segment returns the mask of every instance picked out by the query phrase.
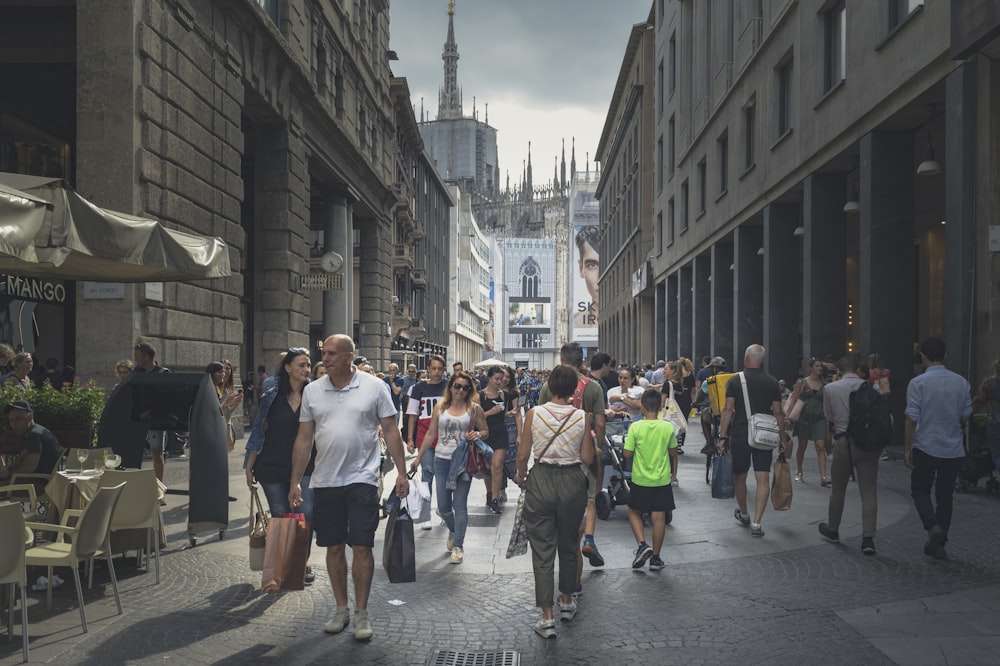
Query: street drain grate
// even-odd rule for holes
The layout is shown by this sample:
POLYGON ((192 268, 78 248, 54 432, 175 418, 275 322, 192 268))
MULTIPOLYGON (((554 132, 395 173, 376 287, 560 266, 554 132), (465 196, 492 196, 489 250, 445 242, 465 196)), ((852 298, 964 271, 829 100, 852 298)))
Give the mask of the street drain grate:
POLYGON ((520 662, 519 651, 480 651, 476 652, 468 651, 442 650, 434 650, 426 666, 519 666, 520 662))
POLYGON ((468 519, 468 527, 497 527, 500 523, 501 515, 497 514, 469 514, 468 519))

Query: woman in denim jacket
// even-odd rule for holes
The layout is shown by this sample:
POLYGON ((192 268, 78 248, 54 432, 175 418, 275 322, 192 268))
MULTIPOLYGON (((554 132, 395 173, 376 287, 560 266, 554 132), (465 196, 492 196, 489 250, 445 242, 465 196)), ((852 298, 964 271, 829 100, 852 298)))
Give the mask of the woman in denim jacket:
POLYGON ((466 471, 468 448, 478 439, 485 439, 489 434, 484 413, 479 404, 475 381, 470 374, 463 370, 454 374, 449 381, 442 399, 436 404, 428 430, 411 465, 411 470, 416 470, 423 454, 437 438, 434 459, 434 475, 439 515, 444 519, 449 529, 447 549, 451 554, 450 563, 457 564, 462 562, 464 539, 468 523, 467 501, 472 479, 466 471))
MULTIPOLYGON (((309 351, 301 348, 291 348, 277 368, 277 384, 263 393, 260 404, 246 447, 245 467, 247 483, 251 489, 259 482, 267 500, 272 517, 279 517, 292 511, 288 503, 292 465, 292 454, 298 429, 299 415, 303 388, 308 383, 311 369, 309 351)), ((297 512, 303 513, 307 522, 311 525, 313 516, 313 494, 309 484, 316 454, 315 447, 301 483, 303 501, 297 512)), ((314 576, 310 566, 306 568, 306 582, 311 583, 314 576)))

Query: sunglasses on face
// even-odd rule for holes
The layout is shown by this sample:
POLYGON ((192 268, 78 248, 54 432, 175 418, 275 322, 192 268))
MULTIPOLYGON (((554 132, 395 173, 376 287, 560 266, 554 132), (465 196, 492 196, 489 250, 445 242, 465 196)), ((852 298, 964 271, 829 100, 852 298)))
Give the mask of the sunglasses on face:
POLYGON ((453 384, 453 389, 458 390, 464 392, 468 392, 471 390, 471 386, 466 384, 461 384, 455 383, 457 384, 453 384))

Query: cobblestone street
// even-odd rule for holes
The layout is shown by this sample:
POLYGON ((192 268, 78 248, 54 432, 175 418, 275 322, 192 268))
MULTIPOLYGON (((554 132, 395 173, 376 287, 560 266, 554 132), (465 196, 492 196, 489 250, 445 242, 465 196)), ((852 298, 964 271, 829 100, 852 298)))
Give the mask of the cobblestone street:
MULTIPOLYGON (((598 525, 597 541, 608 563, 602 570, 584 566, 584 593, 576 619, 557 628, 559 638, 547 641, 536 636, 530 556, 503 559, 513 517, 513 501, 494 527, 469 527, 465 563, 449 566, 444 547, 445 527, 417 531, 418 582, 391 585, 377 565, 370 607, 376 637, 368 644, 355 643, 350 632, 329 637, 321 630, 333 610, 321 549, 313 554, 318 581, 304 591, 265 595, 257 591, 261 578, 247 569, 247 493, 236 452, 230 458, 231 524, 224 542, 211 534, 187 549, 185 496, 169 494, 165 515, 170 546, 163 554, 161 585, 126 561, 117 561, 125 615, 116 616, 105 570, 98 568, 94 589, 86 594, 90 634, 81 634, 71 582, 57 591, 54 612, 44 612, 44 593, 32 593, 29 601, 32 662, 70 664, 145 663, 264 663, 427 664, 436 651, 515 651, 523 664, 745 664, 749 663, 926 664, 1000 664, 1000 543, 998 539, 997 498, 979 490, 957 496, 948 561, 934 561, 922 554, 924 537, 908 496, 908 474, 901 462, 884 462, 880 467, 878 555, 867 558, 860 553, 860 512, 856 491, 850 487, 840 545, 826 543, 815 530, 825 515, 827 491, 815 483, 814 461, 807 458, 805 484, 796 484, 792 510, 764 514, 765 538, 754 539, 732 519, 733 500, 712 500, 704 482, 704 464, 693 434, 682 459, 677 512, 667 534, 662 572, 630 570, 632 542, 623 506, 598 525)), ((167 485, 184 486, 188 462, 172 460, 167 467, 167 485)), ((470 497, 470 511, 488 525, 482 485, 477 482, 470 497)), ((13 642, 0 642, 0 663, 20 662, 18 627, 13 642)))

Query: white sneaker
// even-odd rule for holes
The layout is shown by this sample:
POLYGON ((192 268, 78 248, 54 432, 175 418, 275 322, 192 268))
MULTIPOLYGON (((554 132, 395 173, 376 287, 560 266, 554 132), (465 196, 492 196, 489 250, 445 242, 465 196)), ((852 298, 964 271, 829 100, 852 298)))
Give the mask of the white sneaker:
POLYGON ((424 531, 428 531, 432 530, 432 526, 429 520, 425 522, 420 525, 420 529, 424 531))
POLYGON ((447 539, 446 550, 450 552, 453 551, 454 547, 455 533, 451 531, 447 539))
POLYGON ((332 619, 325 624, 324 630, 326 633, 335 634, 339 633, 345 629, 348 625, 350 620, 350 614, 348 608, 337 609, 332 619))
POLYGON ((463 549, 460 547, 454 547, 451 552, 450 563, 455 564, 461 563, 463 560, 463 549))
POLYGON ((354 618, 354 638, 358 641, 369 641, 373 635, 373 631, 367 611, 366 613, 356 612, 354 618))
POLYGON ((557 600, 557 605, 561 621, 567 622, 572 620, 575 616, 577 612, 577 605, 574 599, 568 604, 564 604, 561 600, 557 600))
POLYGON ((540 619, 534 626, 534 631, 540 636, 544 638, 556 638, 555 623, 555 619, 548 620, 540 619))

